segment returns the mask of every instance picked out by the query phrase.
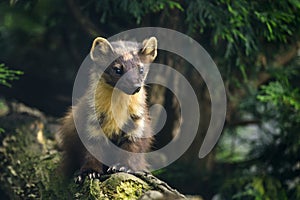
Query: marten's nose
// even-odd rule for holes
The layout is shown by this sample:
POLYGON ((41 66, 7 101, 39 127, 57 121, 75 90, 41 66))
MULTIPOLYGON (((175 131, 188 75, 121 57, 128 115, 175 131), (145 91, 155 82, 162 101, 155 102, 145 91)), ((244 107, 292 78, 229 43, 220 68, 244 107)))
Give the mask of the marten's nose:
POLYGON ((134 94, 138 93, 140 91, 141 87, 139 87, 132 93, 134 94))

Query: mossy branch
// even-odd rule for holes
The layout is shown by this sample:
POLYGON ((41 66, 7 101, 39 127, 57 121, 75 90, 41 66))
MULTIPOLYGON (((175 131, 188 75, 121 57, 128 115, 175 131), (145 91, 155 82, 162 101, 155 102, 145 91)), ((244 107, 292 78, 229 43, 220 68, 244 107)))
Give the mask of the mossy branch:
POLYGON ((185 197, 162 181, 151 175, 119 173, 102 176, 100 180, 96 179, 93 180, 87 179, 81 185, 75 184, 73 180, 65 182, 60 178, 56 172, 61 157, 61 153, 58 148, 54 133, 59 126, 53 119, 45 118, 43 114, 22 104, 15 103, 5 106, 11 110, 0 115, 0 123, 6 131, 0 134, 0 168, 1 172, 0 179, 0 199, 4 198, 17 199, 114 199, 185 199, 185 197))

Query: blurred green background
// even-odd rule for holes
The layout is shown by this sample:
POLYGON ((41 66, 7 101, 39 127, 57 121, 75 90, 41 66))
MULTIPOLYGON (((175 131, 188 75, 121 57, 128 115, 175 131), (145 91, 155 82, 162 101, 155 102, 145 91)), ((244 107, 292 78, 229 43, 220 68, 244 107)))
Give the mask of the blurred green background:
MULTIPOLYGON (((146 0, 64 0, 1 0, 0 8, 0 96, 9 100, 14 99, 41 110, 48 116, 62 117, 71 103, 71 95, 74 78, 81 63, 88 53, 93 39, 98 36, 109 37, 117 33, 133 28, 149 26, 170 28, 188 35, 198 41, 210 54, 218 66, 225 84, 228 101, 225 128, 217 145, 209 155, 200 160, 197 155, 209 122, 210 112, 210 101, 206 86, 198 73, 183 60, 160 50, 157 62, 168 65, 176 69, 189 79, 199 98, 201 113, 201 120, 198 134, 193 144, 181 158, 167 168, 157 171, 157 175, 184 194, 199 194, 205 199, 300 199, 300 58, 300 0, 275 1, 269 0, 237 1, 223 0, 146 0)), ((157 138, 155 146, 159 148, 171 140, 175 131, 180 131, 178 126, 180 110, 171 92, 158 86, 154 86, 149 90, 158 95, 150 95, 149 102, 163 104, 168 112, 168 122, 157 138)))

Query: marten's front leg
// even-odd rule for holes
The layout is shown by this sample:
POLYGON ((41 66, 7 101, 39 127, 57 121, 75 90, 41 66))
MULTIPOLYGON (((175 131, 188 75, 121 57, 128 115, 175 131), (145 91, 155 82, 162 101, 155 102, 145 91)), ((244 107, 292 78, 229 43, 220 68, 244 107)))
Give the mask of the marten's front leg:
POLYGON ((103 173, 103 164, 99 161, 92 155, 87 151, 85 153, 85 158, 84 156, 83 162, 78 174, 75 178, 75 182, 78 183, 82 183, 85 178, 93 179, 100 178, 100 177, 103 173))
MULTIPOLYGON (((132 173, 139 172, 144 171, 142 172, 147 172, 148 163, 147 163, 145 158, 143 154, 135 154, 133 155, 129 155, 129 157, 120 157, 119 162, 114 165, 109 167, 107 171, 108 173, 123 172, 132 173)), ((128 139, 120 145, 120 148, 129 152, 138 153, 144 153, 148 151, 152 142, 152 138, 136 138, 133 140, 128 139)))

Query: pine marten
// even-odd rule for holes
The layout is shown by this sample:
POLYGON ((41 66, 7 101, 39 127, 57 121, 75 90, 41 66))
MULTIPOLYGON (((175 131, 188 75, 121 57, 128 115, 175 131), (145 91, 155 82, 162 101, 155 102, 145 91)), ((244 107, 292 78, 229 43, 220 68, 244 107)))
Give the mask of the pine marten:
POLYGON ((70 177, 77 171, 76 179, 79 183, 86 177, 93 178, 97 178, 106 173, 117 172, 133 172, 141 170, 147 170, 148 165, 143 155, 118 158, 118 162, 111 166, 104 165, 89 152, 82 143, 78 135, 78 131, 75 127, 74 116, 78 116, 78 121, 86 138, 96 141, 95 144, 108 138, 112 143, 125 150, 137 153, 146 152, 150 149, 153 141, 150 125, 150 121, 146 101, 146 92, 143 86, 150 66, 157 54, 157 39, 153 37, 146 39, 141 43, 129 41, 120 41, 110 42, 104 38, 98 37, 93 42, 90 52, 89 57, 91 65, 90 80, 88 90, 79 101, 79 103, 63 118, 60 132, 64 154, 62 161, 62 166, 64 174, 70 177), (106 137, 104 137, 98 129, 100 125, 106 137), (112 57, 116 58, 113 62, 109 63, 112 57), (116 84, 119 80, 123 80, 120 84, 116 84), (114 98, 111 97, 114 90, 114 98), (100 71, 102 76, 98 77, 100 71))

